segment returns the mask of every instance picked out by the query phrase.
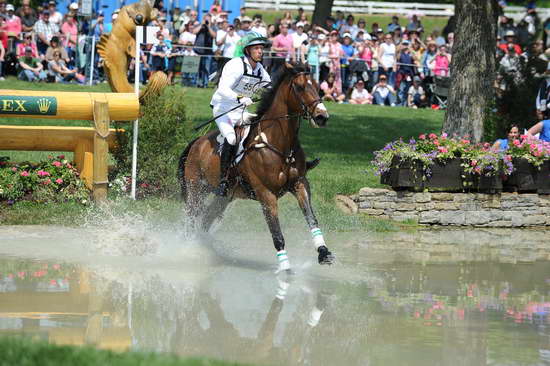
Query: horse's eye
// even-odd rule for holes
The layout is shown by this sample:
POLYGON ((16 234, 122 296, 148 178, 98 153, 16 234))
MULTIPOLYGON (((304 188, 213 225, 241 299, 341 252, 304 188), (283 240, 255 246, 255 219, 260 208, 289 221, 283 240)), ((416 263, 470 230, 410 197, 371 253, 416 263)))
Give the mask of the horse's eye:
POLYGON ((143 22, 143 15, 139 14, 135 17, 134 21, 136 25, 141 25, 143 22))

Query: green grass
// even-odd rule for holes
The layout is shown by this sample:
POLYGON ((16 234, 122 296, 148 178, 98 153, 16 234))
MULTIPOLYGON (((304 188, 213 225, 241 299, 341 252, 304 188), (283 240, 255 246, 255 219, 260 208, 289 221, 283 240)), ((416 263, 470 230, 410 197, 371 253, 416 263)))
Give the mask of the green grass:
MULTIPOLYGON (((366 22, 366 26, 369 31, 371 31, 373 22, 378 23, 380 27, 386 30, 387 25, 392 22, 391 21, 392 14, 379 15, 359 14, 353 14, 356 22, 360 19, 364 19, 366 22)), ((434 30, 442 31, 447 23, 448 17, 425 16, 420 19, 425 30, 425 35, 429 34, 434 30)), ((256 9, 250 9, 245 13, 252 18, 256 14, 262 14, 263 20, 266 24, 275 24, 276 20, 282 18, 285 12, 286 11, 268 11, 256 9)), ((409 22, 408 18, 404 16, 400 16, 400 24, 405 27, 409 22)), ((305 12, 310 22, 312 18, 312 13, 305 12)), ((297 11, 291 11, 293 18, 297 16, 297 11)))
POLYGON ((42 341, 33 341, 25 338, 12 337, 8 338, 0 338, 0 366, 52 366, 67 365, 90 366, 227 366, 231 365, 237 366, 241 364, 211 360, 195 359, 183 359, 173 355, 166 355, 151 353, 137 352, 117 353, 110 351, 97 350, 90 347, 81 347, 52 345, 42 341))
MULTIPOLYGON (((370 162, 373 157, 373 151, 382 148, 386 142, 402 137, 408 139, 424 132, 439 132, 443 121, 444 112, 429 110, 415 110, 401 107, 359 106, 328 103, 327 108, 331 116, 327 128, 315 129, 304 123, 300 133, 301 143, 309 159, 316 157, 321 158, 321 164, 307 175, 311 181, 314 206, 323 228, 327 231, 350 231, 365 230, 384 231, 396 229, 395 224, 358 215, 353 216, 345 215, 335 208, 334 199, 335 194, 355 194, 362 186, 379 187, 379 179, 372 170, 370 162)), ((88 211, 77 206, 65 205, 52 205, 46 206, 29 203, 18 203, 13 208, 0 207, 0 222, 7 224, 59 224, 76 225, 80 223, 78 212, 88 211)), ((196 125, 212 117, 209 103, 213 89, 193 89, 186 90, 186 99, 182 102, 188 105, 187 111, 188 123, 196 125)), ((181 210, 178 201, 160 202, 154 199, 139 202, 125 201, 121 205, 123 211, 152 213, 158 208, 158 216, 168 220, 176 220, 181 210)), ((230 209, 245 223, 251 223, 261 230, 266 230, 258 203, 241 201, 230 209)), ((281 200, 280 210, 283 229, 289 225, 306 226, 293 196, 288 195, 281 200)), ((67 125, 66 121, 11 118, 0 120, 5 124, 54 124, 67 125)), ((4 88, 18 89, 31 86, 44 87, 44 84, 33 84, 23 83, 10 79, 4 83, 4 88)), ((56 85, 46 84, 60 90, 76 91, 89 90, 84 87, 73 85, 56 85)), ((27 160, 27 152, 13 152, 9 154, 2 150, 1 156, 7 155, 16 161, 27 160)), ((106 84, 92 89, 96 91, 108 91, 106 84)), ((44 157, 51 153, 43 152, 44 157)))

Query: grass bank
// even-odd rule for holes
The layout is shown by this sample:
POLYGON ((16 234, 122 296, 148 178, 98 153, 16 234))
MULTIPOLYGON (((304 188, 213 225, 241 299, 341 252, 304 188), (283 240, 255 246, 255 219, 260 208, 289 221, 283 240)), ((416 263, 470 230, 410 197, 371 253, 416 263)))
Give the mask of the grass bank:
MULTIPOLYGON (((392 14, 384 14, 380 15, 372 14, 361 14, 358 13, 354 14, 356 24, 359 19, 364 19, 368 30, 371 31, 373 23, 378 23, 380 27, 386 31, 387 25, 391 22, 392 14)), ((449 17, 437 16, 425 16, 420 18, 426 34, 430 34, 434 30, 441 32, 447 23, 449 17)), ((248 16, 252 17, 256 14, 262 14, 263 20, 266 24, 275 24, 276 20, 283 18, 285 11, 266 10, 252 9, 248 9, 246 13, 248 16)), ((407 26, 409 19, 405 16, 400 16, 400 23, 403 27, 407 26)), ((312 12, 306 12, 309 22, 312 18, 312 12)), ((297 16, 297 9, 290 12, 292 13, 293 18, 297 16)))
POLYGON ((8 338, 0 338, 0 366, 49 366, 68 365, 91 366, 232 366, 244 365, 235 363, 200 359, 183 359, 173 355, 165 355, 152 353, 134 352, 121 353, 99 350, 89 347, 59 346, 40 341, 33 341, 25 338, 12 337, 8 338))
MULTIPOLYGON (((370 169, 373 152, 389 141, 402 137, 406 139, 424 132, 440 132, 444 112, 429 110, 416 110, 398 107, 360 106, 344 104, 327 104, 330 115, 328 127, 323 129, 314 129, 305 124, 301 127, 300 138, 308 158, 317 157, 321 158, 321 164, 307 175, 311 182, 315 209, 325 230, 340 231, 372 230, 379 231, 395 229, 396 225, 385 221, 370 219, 360 216, 348 216, 341 213, 335 208, 334 199, 335 194, 353 194, 364 186, 375 187, 379 186, 378 179, 370 169)), ((90 210, 68 205, 39 205, 31 203, 19 203, 10 208, 0 207, 0 224, 60 224, 77 225, 81 222, 78 214, 90 210)), ((187 89, 186 94, 187 113, 188 123, 195 125, 212 117, 209 102, 213 89, 187 89)), ((175 218, 180 211, 180 203, 175 200, 163 203, 152 199, 139 202, 122 200, 124 209, 137 212, 150 211, 158 208, 160 216, 170 220, 175 218)), ((239 201, 230 208, 231 212, 240 217, 241 221, 254 225, 260 230, 266 229, 258 203, 253 202, 239 201)), ((281 217, 283 228, 287 225, 299 225, 305 227, 304 221, 293 197, 288 195, 281 200, 281 217)), ((62 125, 88 125, 88 121, 64 121, 12 118, 0 120, 0 124, 45 125, 56 123, 62 125)), ((48 85, 57 90, 82 91, 82 86, 72 85, 30 84, 10 79, 3 83, 3 87, 9 89, 20 89, 34 87, 43 88, 48 85)), ((9 152, 1 151, 0 155, 9 155, 15 162, 30 159, 37 160, 52 153, 32 153, 31 159, 28 152, 9 152)), ((108 92, 107 85, 99 85, 90 90, 108 92)))

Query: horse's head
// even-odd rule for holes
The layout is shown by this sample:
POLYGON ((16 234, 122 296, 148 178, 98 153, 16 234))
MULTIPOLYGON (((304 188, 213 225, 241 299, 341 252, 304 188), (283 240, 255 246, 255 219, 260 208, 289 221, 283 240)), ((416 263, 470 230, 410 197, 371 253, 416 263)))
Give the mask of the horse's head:
POLYGON ((296 98, 299 103, 306 118, 308 118, 312 126, 317 128, 326 126, 329 115, 326 108, 322 102, 318 92, 319 88, 317 83, 311 76, 309 69, 302 66, 298 67, 294 67, 292 64, 286 63, 285 66, 287 70, 293 74, 291 80, 291 87, 296 98))

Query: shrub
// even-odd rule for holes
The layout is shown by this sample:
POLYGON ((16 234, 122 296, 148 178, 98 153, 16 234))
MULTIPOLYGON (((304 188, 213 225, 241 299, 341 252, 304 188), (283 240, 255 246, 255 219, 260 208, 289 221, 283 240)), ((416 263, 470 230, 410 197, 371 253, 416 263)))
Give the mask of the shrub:
POLYGON ((27 200, 44 203, 59 202, 76 202, 85 203, 89 202, 89 192, 80 178, 77 170, 65 159, 63 154, 55 158, 50 156, 47 161, 44 161, 37 164, 26 162, 16 164, 10 163, 4 157, 0 162, 0 201, 4 201, 10 203, 20 200, 27 200))
MULTIPOLYGON (((136 190, 138 196, 155 195, 163 197, 174 196, 179 190, 179 185, 177 181, 177 165, 179 156, 192 136, 190 128, 186 126, 185 101, 184 89, 177 87, 165 88, 160 96, 149 99, 142 109, 143 113, 139 122, 138 153, 137 167, 138 171, 136 190)), ((127 191, 131 182, 132 145, 133 125, 130 125, 125 134, 117 134, 117 138, 119 147, 113 152, 116 163, 116 168, 111 174, 110 178, 112 191, 117 189, 127 191)))

